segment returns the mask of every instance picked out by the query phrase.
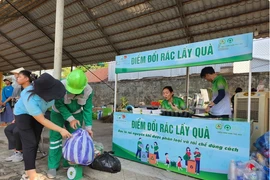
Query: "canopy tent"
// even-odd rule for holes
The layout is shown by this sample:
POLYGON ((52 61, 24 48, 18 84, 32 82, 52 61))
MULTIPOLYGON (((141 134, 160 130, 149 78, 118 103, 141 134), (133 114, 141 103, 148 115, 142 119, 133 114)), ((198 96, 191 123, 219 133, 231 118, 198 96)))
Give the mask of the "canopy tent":
MULTIPOLYGON (((125 54, 195 42, 249 32, 255 32, 255 38, 265 37, 269 37, 269 1, 255 0, 230 0, 226 1, 222 0, 173 0, 169 1, 165 0, 101 0, 97 1, 83 0, 65 0, 64 22, 63 67, 67 66, 85 64, 109 61, 113 61, 116 55, 125 54)), ((5 72, 18 67, 24 67, 30 70, 51 69, 53 67, 55 24, 55 17, 56 1, 52 0, 1 0, 0 3, 0 62, 1 64, 0 71, 5 72)))

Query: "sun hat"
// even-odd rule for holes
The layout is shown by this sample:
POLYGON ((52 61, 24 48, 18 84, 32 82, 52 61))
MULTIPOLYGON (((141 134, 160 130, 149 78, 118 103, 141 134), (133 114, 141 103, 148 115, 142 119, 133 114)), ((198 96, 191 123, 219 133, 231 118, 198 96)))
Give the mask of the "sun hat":
POLYGON ((6 82, 4 81, 10 81, 8 82, 12 83, 12 78, 8 77, 7 77, 2 81, 6 82))
POLYGON ((66 90, 62 82, 56 79, 49 74, 47 73, 43 73, 38 79, 34 81, 34 85, 33 83, 34 88, 33 92, 39 96, 43 99, 48 102, 54 100, 60 99, 63 98, 66 93, 66 90))
POLYGON ((22 67, 15 69, 9 72, 16 74, 17 74, 21 71, 25 69, 22 67))

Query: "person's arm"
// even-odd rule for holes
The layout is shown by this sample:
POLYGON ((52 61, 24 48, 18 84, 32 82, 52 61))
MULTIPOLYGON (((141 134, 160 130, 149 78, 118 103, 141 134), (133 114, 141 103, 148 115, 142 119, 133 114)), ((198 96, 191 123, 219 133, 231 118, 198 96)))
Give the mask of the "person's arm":
POLYGON ((218 95, 213 102, 214 104, 218 104, 225 96, 225 89, 219 89, 218 91, 218 95))
POLYGON ((218 93, 217 97, 213 100, 214 101, 209 103, 209 107, 215 106, 214 105, 219 103, 225 96, 226 92, 225 94, 225 91, 227 84, 226 80, 224 78, 220 78, 217 83, 217 87, 218 93))
POLYGON ((55 104, 54 104, 56 108, 61 114, 66 121, 70 122, 76 119, 74 117, 72 114, 69 110, 64 103, 64 99, 62 98, 63 99, 55 100, 55 104))
POLYGON ((89 132, 91 136, 93 136, 92 127, 92 105, 93 91, 88 98, 85 105, 84 104, 83 111, 83 118, 85 123, 85 127, 88 132, 89 132))
POLYGON ((183 110, 186 109, 186 105, 184 100, 180 98, 179 97, 179 102, 178 107, 183 110))
POLYGON ((39 123, 48 128, 51 130, 58 132, 62 135, 62 137, 68 138, 71 137, 71 134, 66 130, 65 129, 58 126, 53 123, 47 119, 45 118, 43 114, 38 114, 40 115, 33 116, 39 123))
POLYGON ((3 103, 4 107, 6 104, 7 103, 12 99, 12 94, 14 89, 12 88, 11 87, 12 91, 5 91, 7 90, 3 89, 4 96, 6 97, 6 99, 3 103))
POLYGON ((25 106, 27 111, 29 115, 33 116, 39 123, 46 127, 50 129, 58 132, 64 137, 71 137, 71 134, 69 132, 62 128, 56 125, 44 117, 44 116, 41 109, 40 109, 39 105, 35 99, 34 98, 36 97, 32 96, 29 99, 28 96, 25 96, 23 99, 24 106, 25 106))

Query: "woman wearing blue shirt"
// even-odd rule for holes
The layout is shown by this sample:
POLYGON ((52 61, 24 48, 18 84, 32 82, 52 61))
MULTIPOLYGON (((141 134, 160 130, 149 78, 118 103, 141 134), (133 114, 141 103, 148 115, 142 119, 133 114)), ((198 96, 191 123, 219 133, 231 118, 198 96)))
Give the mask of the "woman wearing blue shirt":
POLYGON ((33 180, 39 180, 45 178, 41 174, 37 174, 35 165, 36 155, 40 138, 41 133, 44 126, 50 129, 58 132, 65 138, 71 137, 71 134, 66 130, 54 124, 48 120, 44 117, 44 113, 54 104, 54 99, 60 99, 65 95, 66 91, 64 86, 60 81, 55 79, 50 75, 46 73, 42 74, 38 79, 34 81, 33 86, 31 83, 33 78, 30 71, 24 70, 19 73, 17 81, 24 89, 21 93, 20 99, 18 101, 15 105, 14 112, 15 118, 15 122, 19 130, 20 135, 23 148, 23 156, 26 174, 20 179, 22 180, 26 179, 33 180))
POLYGON ((6 85, 3 89, 2 92, 2 100, 0 104, 0 105, 5 107, 5 111, 0 114, 1 116, 1 120, 4 122, 0 126, 7 126, 7 124, 12 122, 14 118, 13 114, 12 109, 9 102, 10 102, 9 99, 12 95, 13 91, 12 80, 11 78, 5 78, 4 81, 6 85))

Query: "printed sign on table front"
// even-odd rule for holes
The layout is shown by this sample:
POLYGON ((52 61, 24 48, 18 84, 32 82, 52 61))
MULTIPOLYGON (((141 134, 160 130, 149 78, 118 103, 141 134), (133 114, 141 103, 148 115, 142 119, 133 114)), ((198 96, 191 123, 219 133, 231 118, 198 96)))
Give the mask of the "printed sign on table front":
POLYGON ((149 115, 132 114, 116 112, 114 115, 113 132, 113 150, 117 156, 171 171, 208 180, 217 180, 227 179, 227 173, 229 169, 230 160, 241 161, 246 161, 249 159, 250 135, 250 124, 246 122, 237 122, 213 120, 207 120, 187 118, 183 118, 149 115))

